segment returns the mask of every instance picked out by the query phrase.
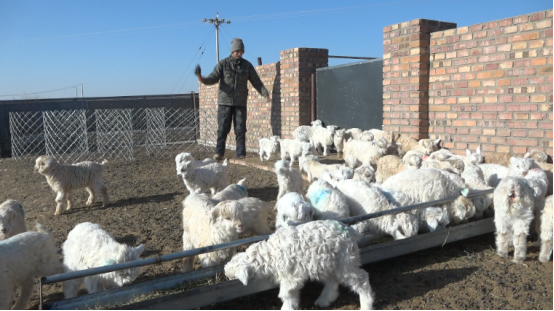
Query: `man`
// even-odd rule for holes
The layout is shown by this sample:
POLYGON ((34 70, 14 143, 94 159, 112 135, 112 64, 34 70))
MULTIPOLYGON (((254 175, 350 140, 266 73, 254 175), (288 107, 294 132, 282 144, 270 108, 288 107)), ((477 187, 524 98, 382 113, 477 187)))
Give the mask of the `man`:
POLYGON ((202 77, 200 68, 198 65, 195 72, 199 82, 208 85, 212 85, 219 82, 218 103, 218 120, 217 143, 215 151, 214 160, 222 160, 225 152, 226 139, 231 127, 231 122, 233 122, 236 139, 236 152, 238 160, 244 158, 246 154, 245 140, 247 113, 247 102, 248 92, 247 81, 250 81, 259 94, 266 97, 268 103, 270 99, 269 93, 263 84, 253 66, 250 62, 242 58, 244 51, 244 44, 242 39, 236 38, 232 40, 231 55, 218 63, 211 74, 207 77, 202 77))

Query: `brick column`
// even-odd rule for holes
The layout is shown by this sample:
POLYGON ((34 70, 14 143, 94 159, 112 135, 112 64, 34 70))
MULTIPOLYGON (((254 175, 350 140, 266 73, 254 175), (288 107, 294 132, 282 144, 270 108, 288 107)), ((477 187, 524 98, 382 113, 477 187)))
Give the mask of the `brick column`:
POLYGON ((281 138, 292 138, 293 130, 300 125, 305 125, 310 123, 311 103, 311 74, 315 72, 317 68, 328 66, 328 49, 304 48, 296 48, 282 51, 280 52, 280 65, 281 77, 280 87, 281 97, 281 138))
POLYGON ((416 139, 428 138, 429 119, 428 115, 430 54, 429 50, 430 40, 430 33, 441 30, 456 28, 456 24, 452 23, 422 19, 418 19, 384 27, 383 43, 384 47, 383 66, 383 129, 398 132, 409 134, 416 139))

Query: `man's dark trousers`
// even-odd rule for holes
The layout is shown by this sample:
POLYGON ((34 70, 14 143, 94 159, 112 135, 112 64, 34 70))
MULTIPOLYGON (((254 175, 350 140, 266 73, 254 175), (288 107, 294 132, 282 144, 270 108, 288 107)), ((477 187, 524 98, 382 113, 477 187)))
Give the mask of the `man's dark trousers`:
POLYGON ((245 139, 247 115, 247 106, 234 106, 218 105, 218 132, 217 145, 215 151, 216 154, 223 156, 225 152, 226 140, 231 128, 231 122, 233 122, 236 139, 236 151, 237 157, 246 155, 245 139))

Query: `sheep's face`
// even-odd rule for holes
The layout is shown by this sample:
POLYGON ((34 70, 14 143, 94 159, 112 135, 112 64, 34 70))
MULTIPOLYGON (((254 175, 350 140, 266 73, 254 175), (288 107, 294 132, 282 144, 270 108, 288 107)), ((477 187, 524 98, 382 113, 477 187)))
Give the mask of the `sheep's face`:
POLYGON ((314 213, 314 209, 312 205, 307 202, 302 201, 300 202, 295 202, 284 207, 283 209, 279 210, 276 219, 276 229, 283 227, 295 226, 301 224, 309 222, 313 220, 314 213))
POLYGON ((410 154, 405 161, 405 163, 409 168, 410 169, 418 169, 421 167, 422 163, 422 158, 416 154, 410 154))
POLYGON ((368 131, 365 131, 360 134, 359 139, 365 141, 373 141, 374 139, 374 134, 368 131))
POLYGON ((448 170, 455 174, 460 175, 463 173, 465 165, 464 164, 462 160, 455 158, 453 158, 446 161, 450 164, 450 169, 448 170))
POLYGON ((526 153, 524 156, 524 158, 530 158, 534 159, 536 163, 547 163, 548 159, 548 158, 547 154, 543 151, 537 150, 531 150, 531 151, 526 153))
POLYGON ((365 181, 369 183, 370 183, 375 180, 375 172, 372 167, 364 165, 359 167, 354 170, 355 179, 365 181))
POLYGON ((434 207, 429 207, 424 210, 424 216, 427 227, 430 232, 434 232, 435 230, 444 228, 449 224, 447 212, 446 214, 442 208, 434 207))
POLYGON ((397 221, 402 234, 407 238, 417 235, 417 234, 419 230, 419 224, 418 220, 416 216, 408 213, 400 213, 396 215, 396 221, 397 221))
POLYGON ((9 208, 1 208, 0 211, 0 240, 4 240, 12 235, 9 233, 11 232, 13 225, 12 221, 16 218, 16 213, 13 209, 9 208))
POLYGON ((186 179, 193 178, 194 174, 195 174, 196 164, 195 160, 191 160, 193 161, 185 161, 180 167, 180 169, 178 173, 183 179, 186 179))
MULTIPOLYGON (((120 248, 119 253, 116 259, 107 261, 105 265, 133 261, 139 259, 144 250, 144 245, 142 244, 137 247, 132 247, 125 245, 121 245, 120 248)), ((139 276, 141 271, 141 267, 136 267, 129 269, 114 271, 114 282, 119 286, 123 286, 131 283, 139 276)))
POLYGON ((467 220, 475 215, 475 207, 470 199, 463 196, 459 196, 452 204, 452 221, 456 224, 461 223, 467 220))
POLYGON ((512 157, 510 160, 510 175, 518 177, 523 177, 523 179, 534 165, 535 163, 534 159, 530 158, 518 158, 512 157))
POLYGON ((37 171, 41 174, 44 175, 48 174, 48 173, 51 169, 59 164, 56 159, 49 156, 41 156, 36 159, 34 169, 37 171))
POLYGON ((383 137, 382 136, 379 140, 375 141, 374 142, 374 146, 376 146, 381 154, 386 154, 387 152, 388 147, 388 143, 386 139, 383 137))
POLYGON ((317 127, 321 127, 322 125, 322 121, 320 120, 316 120, 311 122, 312 127, 317 128, 317 127))
POLYGON ((274 166, 275 167, 275 171, 277 175, 283 175, 287 173, 289 168, 290 162, 286 160, 280 160, 276 162, 274 166))
POLYGON ((476 148, 476 153, 470 153, 472 152, 468 149, 466 149, 466 162, 469 163, 477 165, 483 163, 483 157, 481 153, 480 146, 476 148))
POLYGON ((251 278, 252 278, 254 273, 252 267, 246 262, 247 254, 244 252, 242 252, 237 254, 232 258, 230 262, 225 265, 224 270, 225 275, 231 280, 236 279, 240 281, 246 286, 251 278))
POLYGON ((221 230, 230 235, 234 235, 240 233, 244 231, 243 220, 243 207, 238 201, 226 200, 228 201, 223 201, 217 204, 211 211, 212 222, 218 226, 221 230))
POLYGON ((426 155, 429 155, 434 152, 438 150, 439 150, 440 139, 435 140, 429 139, 422 139, 418 141, 419 147, 419 151, 420 151, 426 155))

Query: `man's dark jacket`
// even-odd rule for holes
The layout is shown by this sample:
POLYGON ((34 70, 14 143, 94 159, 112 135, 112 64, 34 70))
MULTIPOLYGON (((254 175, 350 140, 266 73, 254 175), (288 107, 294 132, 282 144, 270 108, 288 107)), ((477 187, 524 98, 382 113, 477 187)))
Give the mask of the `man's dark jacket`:
POLYGON ((231 56, 222 60, 217 64, 213 71, 208 77, 204 78, 204 84, 209 85, 216 84, 219 80, 218 104, 229 106, 246 106, 247 102, 248 92, 247 81, 250 81, 254 88, 265 98, 269 94, 259 77, 253 65, 248 61, 244 59, 236 59, 231 56))

